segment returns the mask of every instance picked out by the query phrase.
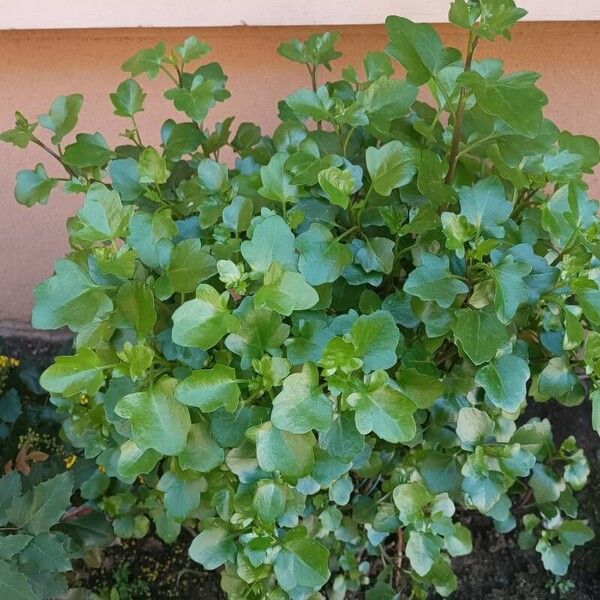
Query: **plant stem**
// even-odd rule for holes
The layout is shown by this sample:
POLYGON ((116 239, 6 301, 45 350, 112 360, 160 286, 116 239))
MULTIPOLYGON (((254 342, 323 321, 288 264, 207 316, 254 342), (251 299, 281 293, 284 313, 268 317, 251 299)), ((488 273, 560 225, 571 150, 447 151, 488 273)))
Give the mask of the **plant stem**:
POLYGON ((54 151, 44 143, 36 137, 32 137, 32 142, 34 143, 43 149, 60 163, 70 176, 75 176, 75 173, 66 165, 62 161, 61 156, 54 151))
POLYGON ((349 131, 345 139, 342 150, 343 157, 347 157, 347 149, 349 141, 356 129, 356 126, 353 126, 349 131))
MULTIPOLYGON (((449 168, 444 181, 447 184, 451 184, 454 178, 458 159, 460 139, 466 100, 468 92, 466 88, 462 85, 460 93, 457 109, 454 117, 453 132, 449 157, 449 168)), ((464 71, 467 72, 471 70, 472 59, 478 40, 478 36, 474 35, 470 30, 469 35, 464 71)))
POLYGON ((164 65, 160 65, 160 69, 170 78, 177 87, 180 87, 180 83, 164 65))

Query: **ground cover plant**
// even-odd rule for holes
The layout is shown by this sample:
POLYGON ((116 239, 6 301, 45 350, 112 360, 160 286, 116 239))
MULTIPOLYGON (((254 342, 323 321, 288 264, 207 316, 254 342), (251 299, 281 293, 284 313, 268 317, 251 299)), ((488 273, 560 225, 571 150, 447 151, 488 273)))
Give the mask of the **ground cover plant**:
POLYGON ((66 593, 74 564, 79 558, 92 565, 91 558, 105 545, 113 539, 111 527, 103 514, 84 505, 78 487, 87 483, 97 467, 93 462, 80 458, 66 440, 61 440, 59 436, 61 417, 48 402, 48 395, 38 384, 40 369, 34 361, 21 362, 18 358, 0 353, 0 462, 2 469, 0 480, 0 588, 7 598, 22 600, 54 599, 66 593))
POLYGON ((67 144, 83 103, 80 95, 61 96, 34 122, 17 112, 15 128, 0 137, 18 146, 40 145, 64 167, 64 177, 52 177, 42 164, 17 174, 16 199, 24 205, 45 204, 54 188, 85 195, 83 206, 67 223, 72 251, 56 263, 55 275, 36 287, 32 325, 46 330, 67 327, 75 334, 74 355, 58 357, 40 380, 65 418, 63 434, 98 465, 86 496, 110 515, 119 537, 143 537, 151 529, 170 543, 183 528, 196 534, 188 553, 207 569, 220 569, 222 587, 230 598, 339 598, 366 585, 369 600, 391 598, 400 593, 424 599, 432 588, 445 597, 457 588, 450 558, 471 552, 471 534, 455 515, 471 509, 489 517, 501 533, 519 528, 521 546, 536 549, 547 571, 564 576, 573 549, 594 535, 579 515, 576 494, 585 484, 590 469, 573 436, 556 446, 548 420, 522 416, 529 403, 555 400, 568 407, 591 401, 593 425, 600 430, 600 257, 598 203, 589 198, 584 178, 600 160, 597 141, 561 130, 542 115, 547 99, 531 72, 505 73, 501 60, 476 58, 477 41, 505 36, 525 13, 510 0, 453 1, 449 20, 465 31, 466 51, 444 47, 433 27, 389 16, 385 52, 369 52, 362 72, 347 66, 338 80, 324 82, 323 75, 340 56, 331 32, 281 44, 279 53, 308 71, 310 85, 279 102, 281 123, 269 137, 256 125, 228 119, 209 130, 203 125, 210 109, 230 96, 221 66, 204 58, 211 49, 193 36, 169 51, 163 43, 139 52, 122 65, 129 76, 110 97, 115 113, 127 119, 123 144, 111 149, 101 133, 79 133, 67 144), (170 85, 164 95, 183 116, 163 123, 159 140, 142 140, 136 119, 146 99, 137 77, 162 75, 170 85), (50 131, 49 143, 37 137, 42 128, 50 131))

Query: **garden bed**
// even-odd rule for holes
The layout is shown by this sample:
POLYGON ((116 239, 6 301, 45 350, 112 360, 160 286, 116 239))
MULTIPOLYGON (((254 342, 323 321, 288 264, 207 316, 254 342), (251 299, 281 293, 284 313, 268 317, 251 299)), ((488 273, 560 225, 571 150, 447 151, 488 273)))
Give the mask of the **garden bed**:
MULTIPOLYGON (((460 519, 473 533, 473 551, 470 555, 454 559, 453 564, 459 583, 458 590, 452 597, 456 600, 543 600, 560 598, 564 600, 595 600, 600 598, 600 499, 600 437, 590 428, 589 403, 573 408, 565 408, 552 401, 546 404, 535 404, 525 417, 537 416, 551 420, 557 443, 574 432, 590 463, 591 473, 588 485, 578 496, 580 503, 580 517, 587 520, 598 537, 588 544, 575 550, 568 574, 563 578, 555 578, 544 570, 537 552, 523 550, 518 547, 516 532, 502 536, 496 533, 489 519, 476 513, 466 513, 460 519)), ((169 546, 154 537, 118 542, 106 549, 98 567, 89 567, 81 560, 74 575, 75 585, 101 592, 113 588, 121 591, 121 598, 127 600, 141 600, 146 598, 188 600, 211 598, 217 600, 226 597, 220 589, 218 573, 205 571, 186 555, 192 537, 184 530, 178 542, 169 546)), ((54 353, 66 344, 63 339, 0 338, 0 348, 23 361, 29 360, 41 367, 50 362, 54 353)), ((356 600, 365 596, 357 593, 356 600)))

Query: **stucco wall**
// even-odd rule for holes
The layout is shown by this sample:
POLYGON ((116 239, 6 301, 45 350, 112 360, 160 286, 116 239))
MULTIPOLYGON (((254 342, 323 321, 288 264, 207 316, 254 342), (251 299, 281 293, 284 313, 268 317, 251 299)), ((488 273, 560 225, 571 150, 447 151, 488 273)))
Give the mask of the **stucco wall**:
MULTIPOLYGON (((79 125, 81 131, 102 131, 111 143, 118 140, 117 134, 126 121, 113 115, 108 96, 125 77, 119 65, 137 50, 163 40, 172 45, 191 33, 210 43, 214 50, 212 57, 220 62, 228 76, 232 98, 211 113, 209 123, 234 114, 238 123, 247 120, 258 122, 270 133, 276 123, 276 100, 307 84, 307 74, 301 67, 290 64, 276 54, 277 44, 292 37, 303 37, 316 29, 295 27, 237 27, 214 29, 174 29, 31 31, 0 31, 0 53, 4 63, 0 70, 0 131, 11 127, 15 108, 32 117, 45 112, 51 100, 61 94, 80 92, 86 97, 79 125)), ((516 29, 511 43, 497 43, 492 52, 487 44, 480 44, 478 56, 493 54, 505 60, 507 70, 534 70, 544 73, 540 84, 550 97, 547 115, 563 127, 600 138, 600 22, 576 23, 523 23, 516 29)), ((14 174, 43 161, 51 174, 62 175, 49 157, 36 147, 23 151, 1 144, 0 149, 0 320, 28 321, 32 303, 31 290, 36 283, 51 274, 53 261, 67 250, 64 222, 81 204, 77 198, 53 193, 50 206, 25 209, 13 201, 14 174)), ((366 50, 381 49, 385 43, 385 32, 382 26, 346 26, 335 29, 342 32, 340 47, 345 56, 335 63, 338 69, 349 63, 359 65, 366 50)), ((146 111, 138 118, 144 141, 157 144, 160 123, 175 112, 161 96, 166 83, 161 78, 154 82, 141 81, 148 94, 146 111)), ((466 40, 450 26, 440 25, 439 30, 446 43, 462 48, 466 40)), ((590 178, 593 193, 600 196, 600 172, 590 178)))

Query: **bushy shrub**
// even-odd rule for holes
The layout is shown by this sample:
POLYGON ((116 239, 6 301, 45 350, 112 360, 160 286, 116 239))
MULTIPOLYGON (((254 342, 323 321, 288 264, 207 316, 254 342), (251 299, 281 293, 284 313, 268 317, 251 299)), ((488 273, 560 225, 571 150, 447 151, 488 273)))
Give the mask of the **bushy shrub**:
POLYGON ((75 355, 57 358, 41 379, 56 405, 68 415, 64 434, 102 467, 103 475, 128 484, 107 497, 105 484, 95 487, 97 501, 112 513, 119 536, 144 536, 153 520, 158 535, 172 541, 184 524, 198 530, 189 554, 207 569, 222 568, 222 585, 231 598, 341 597, 364 584, 376 584, 368 598, 391 598, 396 590, 412 588, 412 598, 425 598, 430 587, 447 596, 457 587, 449 558, 471 552, 471 532, 455 518, 456 506, 489 515, 501 533, 521 526, 521 544, 536 548, 549 572, 565 574, 573 548, 594 535, 578 516, 574 492, 583 487, 590 469, 572 437, 555 446, 549 421, 522 417, 529 401, 578 405, 592 392, 595 427, 600 427, 600 251, 597 203, 589 199, 583 177, 600 159, 596 141, 561 130, 542 115, 548 99, 536 86, 537 73, 504 73, 501 60, 473 58, 478 40, 509 36, 509 29, 525 13, 510 0, 453 1, 449 19, 468 33, 467 53, 444 47, 433 27, 389 16, 386 52, 370 52, 364 60, 364 76, 348 66, 341 79, 321 84, 323 69, 340 56, 331 32, 280 45, 279 54, 308 68, 313 88, 298 90, 279 104, 281 123, 270 137, 252 123, 241 123, 232 138, 232 118, 207 131, 202 125, 210 109, 229 96, 223 71, 216 62, 189 68, 211 50, 192 36, 170 51, 162 44, 139 52, 122 66, 130 75, 110 97, 116 114, 128 118, 127 144, 110 149, 101 133, 80 133, 63 148, 63 139, 74 129, 83 98, 63 95, 34 123, 18 113, 16 127, 1 137, 23 148, 33 142, 47 149, 64 166, 67 178, 50 177, 42 164, 17 174, 16 197, 23 205, 45 203, 54 187, 85 194, 84 206, 67 222, 72 252, 56 263, 56 274, 36 288, 32 325, 43 329, 70 328, 75 334, 75 355), (171 80, 165 96, 188 120, 166 120, 156 141, 142 140, 135 119, 146 97, 135 77, 163 73, 171 80), (53 149, 35 136, 38 125, 51 131, 53 149))

